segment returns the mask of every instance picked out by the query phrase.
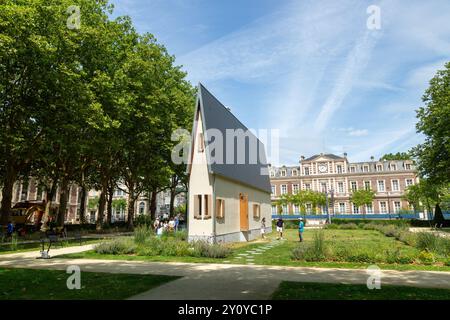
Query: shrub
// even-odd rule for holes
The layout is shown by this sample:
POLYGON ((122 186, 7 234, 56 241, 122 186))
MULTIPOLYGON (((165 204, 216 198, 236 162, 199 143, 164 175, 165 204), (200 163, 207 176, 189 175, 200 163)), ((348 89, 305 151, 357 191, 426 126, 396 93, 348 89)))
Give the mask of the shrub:
POLYGON ((136 244, 143 244, 150 238, 153 233, 150 226, 145 225, 140 225, 134 229, 134 240, 136 244))
POLYGON ((139 215, 135 218, 134 223, 137 226, 147 226, 149 227, 153 225, 153 220, 152 222, 151 216, 142 214, 140 215, 139 215))
POLYGON ((329 247, 325 241, 325 239, 323 231, 315 231, 314 236, 313 243, 308 245, 303 246, 299 246, 294 249, 291 254, 293 259, 297 260, 314 261, 323 261, 327 259, 331 256, 329 247))
POLYGON ((205 241, 200 241, 193 242, 193 255, 202 257, 215 258, 225 258, 231 253, 232 249, 222 244, 211 244, 205 241))
POLYGON ((435 257, 433 253, 432 252, 422 251, 417 258, 419 263, 426 264, 426 265, 433 264, 435 261, 435 257))
POLYGON ((108 241, 102 242, 94 247, 94 252, 101 254, 111 254, 115 255, 122 254, 132 254, 136 252, 136 246, 133 239, 127 238, 118 238, 108 241))
POLYGON ((439 252, 442 250, 441 245, 444 245, 443 244, 440 237, 433 234, 429 232, 421 232, 417 234, 417 240, 416 245, 418 249, 430 252, 439 252))
POLYGON ((16 251, 18 249, 18 245, 19 241, 18 240, 18 236, 16 232, 12 233, 10 246, 10 250, 12 251, 16 251))

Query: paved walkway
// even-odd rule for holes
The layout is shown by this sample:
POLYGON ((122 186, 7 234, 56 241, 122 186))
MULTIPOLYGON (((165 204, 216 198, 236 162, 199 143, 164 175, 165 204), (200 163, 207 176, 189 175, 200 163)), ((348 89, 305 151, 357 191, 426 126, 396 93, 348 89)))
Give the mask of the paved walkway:
MULTIPOLYGON (((163 262, 125 261, 112 260, 70 259, 55 258, 48 260, 36 259, 37 252, 27 252, 9 255, 0 255, 0 267, 8 267, 64 270, 70 265, 79 265, 82 271, 117 273, 169 275, 182 276, 181 278, 130 298, 131 299, 169 299, 184 300, 207 299, 222 299, 226 300, 239 299, 268 299, 277 288, 281 281, 286 281, 340 283, 354 283, 365 284, 368 276, 366 270, 270 266, 234 264, 167 263, 163 262)), ((412 271, 404 271, 382 270, 381 284, 403 285, 419 287, 450 288, 450 272, 412 271)), ((92 245, 59 249, 51 251, 52 255, 80 252, 91 249, 92 245)))

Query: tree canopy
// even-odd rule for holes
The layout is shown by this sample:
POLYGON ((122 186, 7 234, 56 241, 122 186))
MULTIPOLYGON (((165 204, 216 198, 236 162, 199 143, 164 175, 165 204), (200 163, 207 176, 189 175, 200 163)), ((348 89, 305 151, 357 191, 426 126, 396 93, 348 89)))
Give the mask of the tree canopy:
POLYGON ((180 127, 189 129, 193 113, 195 92, 181 68, 175 65, 175 58, 150 34, 138 34, 128 17, 110 18, 113 9, 107 0, 3 0, 0 5, 0 127, 0 167, 2 196, 0 225, 9 219, 14 181, 30 175, 36 177, 47 192, 47 208, 44 221, 48 218, 50 203, 57 185, 61 195, 58 218, 60 224, 64 222, 70 183, 76 183, 85 189, 93 187, 101 191, 98 201, 100 215, 98 223, 101 228, 107 195, 112 196, 110 191, 120 180, 127 186, 129 199, 128 221, 132 226, 134 202, 145 190, 155 190, 163 185, 170 185, 172 173, 183 174, 170 162, 170 150, 176 142, 170 140, 173 131, 180 127), (73 5, 80 9, 80 24, 73 28, 70 25, 73 5))

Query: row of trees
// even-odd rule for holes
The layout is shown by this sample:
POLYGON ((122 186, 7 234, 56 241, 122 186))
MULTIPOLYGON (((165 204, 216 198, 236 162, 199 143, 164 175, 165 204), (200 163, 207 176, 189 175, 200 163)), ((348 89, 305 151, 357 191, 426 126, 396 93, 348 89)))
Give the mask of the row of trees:
MULTIPOLYGON (((282 206, 289 204, 293 205, 298 206, 300 212, 305 214, 307 205, 310 204, 311 208, 312 214, 316 214, 318 207, 324 207, 327 203, 327 196, 325 193, 311 190, 300 190, 296 193, 292 194, 283 194, 277 202, 277 204, 279 207, 278 212, 279 214, 283 213, 282 206)), ((350 199, 351 202, 358 207, 366 205, 371 205, 375 196, 375 192, 371 190, 363 189, 358 190, 350 190, 351 194, 350 199)), ((329 206, 333 207, 333 199, 329 199, 330 203, 329 206)))
POLYGON ((175 192, 178 185, 186 182, 184 167, 173 164, 170 160, 171 149, 176 142, 171 141, 171 134, 178 127, 189 127, 193 112, 195 92, 182 71, 174 63, 174 57, 150 34, 138 34, 128 17, 110 18, 113 9, 107 0, 4 0, 0 6, 0 144, 0 170, 2 193, 0 224, 6 224, 9 218, 14 182, 28 176, 36 177, 47 196, 43 227, 45 231, 53 196, 59 186, 61 198, 57 218, 61 226, 64 222, 70 184, 75 183, 82 189, 80 220, 84 222, 87 193, 91 187, 101 191, 98 201, 99 214, 97 224, 100 229, 104 221, 103 212, 107 212, 107 222, 111 221, 112 195, 119 181, 125 184, 128 195, 128 223, 132 227, 136 200, 144 191, 151 196, 151 212, 155 214, 157 193, 168 188, 175 192), (73 5, 78 6, 80 15, 74 17, 73 5), (75 27, 70 19, 80 19, 75 27))

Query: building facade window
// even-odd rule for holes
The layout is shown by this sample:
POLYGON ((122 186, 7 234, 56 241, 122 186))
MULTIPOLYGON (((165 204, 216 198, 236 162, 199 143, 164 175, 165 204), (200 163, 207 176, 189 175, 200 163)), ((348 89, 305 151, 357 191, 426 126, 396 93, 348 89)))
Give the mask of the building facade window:
POLYGON ((311 214, 312 212, 312 205, 313 204, 310 203, 306 204, 306 212, 307 214, 311 214))
POLYGON ((281 185, 281 195, 287 194, 287 185, 281 185))
POLYGON ((309 167, 305 167, 304 170, 304 174, 306 175, 310 175, 310 172, 309 167))
POLYGON ((326 192, 327 190, 327 183, 322 182, 321 185, 321 192, 326 192))
POLYGON ((394 213, 399 213, 400 209, 401 209, 401 205, 400 201, 394 201, 394 213))
POLYGON ((277 206, 276 205, 272 205, 272 214, 275 215, 277 214, 277 206))
POLYGON ((379 164, 379 165, 376 166, 378 172, 381 172, 383 168, 383 166, 379 164))
POLYGON ((371 184, 370 181, 365 181, 364 184, 365 190, 370 190, 371 189, 371 185, 370 187, 371 184))
POLYGON ((276 186, 275 185, 271 185, 271 190, 273 195, 276 195, 276 186))
POLYGON ((344 214, 345 212, 345 203, 341 202, 340 204, 339 202, 339 213, 344 214))
POLYGON ((283 205, 282 207, 283 211, 283 214, 288 214, 288 209, 287 205, 283 205))
POLYGON ((359 207, 357 205, 353 204, 352 203, 353 210, 353 214, 359 214, 359 207))
POLYGON ((342 165, 337 165, 336 169, 337 167, 337 173, 340 174, 342 173, 342 165))
POLYGON ((344 183, 342 182, 338 182, 338 192, 340 193, 344 193, 344 183))
MULTIPOLYGON (((225 200, 223 199, 216 199, 216 218, 223 219, 225 216, 225 200)), ((273 212, 273 207, 275 206, 272 206, 272 210, 273 212)))
POLYGON ((292 172, 292 176, 298 176, 298 172, 297 169, 293 169, 292 172))
POLYGON ((384 192, 385 190, 385 185, 383 180, 379 180, 378 183, 378 191, 380 192, 384 192))
POLYGON ((295 214, 299 214, 300 213, 299 210, 299 206, 298 205, 294 205, 294 212, 295 214))
POLYGON ((281 170, 281 177, 286 177, 286 170, 281 170))
POLYGON ((413 185, 413 180, 411 179, 406 179, 406 185, 407 187, 413 185))
POLYGON ((411 170, 411 164, 405 164, 405 169, 407 170, 411 170))
POLYGON ((270 175, 271 177, 275 177, 275 172, 274 171, 270 171, 270 175))
POLYGON ((369 172, 369 166, 365 165, 363 167, 363 172, 369 172))
POLYGON ((144 202, 140 202, 139 205, 139 213, 140 215, 144 214, 145 208, 145 204, 144 202))
POLYGON ((371 214, 373 213, 373 209, 372 204, 367 204, 366 207, 366 212, 367 214, 371 214))
POLYGON ((383 213, 387 213, 387 207, 386 202, 382 201, 380 203, 380 212, 383 213))
POLYGON ((355 181, 351 181, 351 189, 352 191, 356 191, 357 189, 357 182, 355 181))
POLYGON ((396 171, 397 169, 397 168, 396 164, 391 164, 390 168, 392 172, 393 171, 396 171))
POLYGON ((298 193, 299 189, 299 185, 297 184, 293 184, 293 193, 296 194, 298 193))
POLYGON ((397 180, 392 180, 392 189, 393 191, 397 191, 401 190, 399 188, 399 181, 397 180))
POLYGON ((353 173, 357 172, 356 171, 356 168, 353 166, 350 167, 350 172, 353 173))
POLYGON ((311 184, 309 183, 305 183, 304 186, 305 186, 305 190, 311 190, 311 184))

